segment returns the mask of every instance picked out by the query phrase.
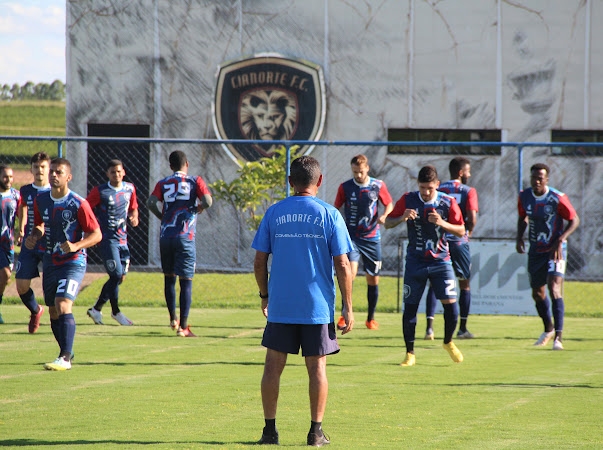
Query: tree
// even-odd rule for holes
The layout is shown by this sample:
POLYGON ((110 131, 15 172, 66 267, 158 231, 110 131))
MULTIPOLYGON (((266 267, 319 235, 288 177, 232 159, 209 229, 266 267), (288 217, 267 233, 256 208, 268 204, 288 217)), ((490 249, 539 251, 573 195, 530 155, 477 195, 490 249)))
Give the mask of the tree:
MULTIPOLYGON (((262 157, 257 161, 243 163, 237 172, 239 176, 229 183, 219 180, 209 185, 212 190, 215 199, 226 201, 232 205, 238 213, 243 215, 250 230, 257 230, 264 215, 269 206, 286 197, 286 148, 282 146, 277 149, 272 157, 262 157)), ((300 146, 292 146, 291 151, 291 161, 302 155, 296 154, 300 146)))

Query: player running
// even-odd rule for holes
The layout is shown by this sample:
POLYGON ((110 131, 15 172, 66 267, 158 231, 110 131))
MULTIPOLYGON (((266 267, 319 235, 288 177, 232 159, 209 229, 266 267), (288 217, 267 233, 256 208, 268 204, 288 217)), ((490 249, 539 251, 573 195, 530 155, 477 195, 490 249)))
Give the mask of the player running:
POLYGON ((45 307, 36 301, 35 293, 31 287, 31 280, 40 276, 39 266, 42 261, 45 250, 44 240, 40 240, 34 249, 30 250, 23 244, 31 232, 34 225, 34 202, 37 196, 50 190, 50 185, 48 181, 48 175, 50 164, 50 156, 44 152, 37 152, 30 159, 30 170, 34 178, 34 182, 21 187, 20 191, 22 201, 18 212, 19 222, 19 234, 16 242, 21 248, 16 267, 16 289, 23 303, 30 312, 30 319, 28 329, 29 333, 35 333, 39 328, 42 315, 45 307))
POLYGON ((170 317, 170 326, 177 331, 177 336, 184 337, 197 337, 192 332, 188 324, 188 317, 192 300, 192 279, 195 273, 196 255, 195 237, 197 216, 212 205, 212 196, 204 180, 199 176, 191 176, 187 174, 189 165, 186 155, 181 151, 174 151, 169 156, 169 164, 174 173, 158 182, 148 200, 147 205, 150 211, 161 220, 160 237, 160 249, 162 270, 164 274, 164 288, 166 303, 170 317), (176 313, 176 297, 175 284, 178 275, 180 284, 180 319, 179 323, 176 313), (161 210, 158 203, 162 203, 161 210))
POLYGON ((51 160, 49 175, 51 190, 38 195, 34 202, 34 227, 25 242, 26 247, 31 250, 35 248, 40 238, 45 237, 46 250, 43 259, 43 286, 45 302, 49 309, 51 328, 60 350, 59 355, 53 362, 44 364, 46 370, 63 371, 71 369, 71 358, 76 327, 72 309, 86 270, 86 249, 100 242, 102 238, 101 230, 92 210, 86 200, 69 189, 68 184, 72 178, 70 162, 62 157, 51 160))
MULTIPOLYGON (((347 227, 353 243, 353 251, 347 254, 351 264, 353 279, 357 274, 360 256, 362 256, 364 269, 366 273, 367 287, 368 313, 366 323, 367 329, 378 330, 378 324, 374 319, 379 293, 378 288, 381 265, 381 247, 380 224, 384 224, 386 218, 393 209, 393 202, 385 183, 368 175, 370 169, 367 157, 361 154, 353 157, 351 163, 353 178, 341 184, 338 190, 334 205, 338 210, 344 206, 344 215, 347 227), (382 215, 378 215, 378 206, 380 200, 385 209, 382 215)), ((337 325, 340 330, 344 329, 346 325, 342 312, 337 325)))
POLYGON ((97 324, 103 324, 101 311, 106 302, 110 301, 112 312, 110 316, 121 325, 126 326, 134 325, 132 321, 121 312, 118 304, 119 286, 124 280, 130 264, 130 253, 127 240, 127 225, 128 219, 133 227, 137 227, 139 222, 138 211, 138 205, 135 186, 131 183, 122 180, 126 173, 122 161, 113 158, 107 165, 107 176, 109 181, 92 189, 87 197, 87 201, 95 212, 101 227, 103 238, 100 245, 100 252, 109 278, 104 285, 94 306, 87 311, 88 316, 97 324))
POLYGON ((406 193, 397 202, 385 223, 386 228, 392 228, 403 222, 407 222, 409 243, 407 247, 404 280, 403 334, 406 346, 406 356, 401 366, 413 366, 416 362, 414 346, 418 307, 427 282, 430 281, 436 296, 443 304, 445 328, 443 345, 454 362, 463 362, 463 355, 452 341, 458 318, 456 280, 452 266, 445 233, 451 233, 460 238, 466 233, 462 213, 454 198, 438 191, 439 183, 436 169, 432 166, 425 166, 419 171, 418 178, 419 191, 406 193))
POLYGON ((523 235, 529 223, 528 237, 529 241, 528 262, 528 272, 536 309, 544 324, 544 331, 534 345, 545 346, 554 335, 553 350, 563 350, 562 337, 564 316, 563 285, 567 256, 567 238, 579 227, 580 219, 565 193, 548 186, 550 170, 546 164, 534 164, 530 170, 530 187, 520 192, 518 202, 518 215, 516 249, 518 253, 525 253, 523 235), (551 318, 549 299, 546 294, 546 285, 552 300, 552 310, 554 322, 551 318), (564 229, 564 220, 568 222, 564 229))
MULTIPOLYGON (((449 163, 450 180, 440 184, 438 190, 455 198, 462 212, 465 223, 466 233, 460 238, 450 233, 446 233, 453 268, 458 279, 460 290, 459 302, 460 316, 460 322, 457 339, 470 339, 475 337, 467 328, 467 322, 469 314, 471 301, 470 281, 471 271, 471 257, 469 241, 477 221, 478 205, 478 198, 476 189, 466 184, 471 176, 471 170, 470 161, 463 157, 455 157, 449 163)), ((434 340, 433 324, 437 302, 433 288, 430 286, 426 299, 426 314, 427 322, 425 340, 434 340)))
MULTIPOLYGON (((0 268, 0 305, 2 304, 4 291, 10 278, 14 263, 14 229, 17 212, 21 202, 20 192, 16 189, 12 187, 13 179, 13 169, 5 165, 0 165, 0 268)), ((0 324, 4 323, 0 310, 0 324)))

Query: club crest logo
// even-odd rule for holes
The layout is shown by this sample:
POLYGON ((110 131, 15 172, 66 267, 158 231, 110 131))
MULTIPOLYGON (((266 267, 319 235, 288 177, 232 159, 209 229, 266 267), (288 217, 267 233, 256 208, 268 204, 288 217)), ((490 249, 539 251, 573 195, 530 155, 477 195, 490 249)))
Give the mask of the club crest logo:
MULTIPOLYGON (((231 140, 303 140, 314 141, 319 139, 322 133, 326 114, 324 80, 320 66, 301 60, 291 59, 275 54, 259 54, 250 58, 227 63, 218 68, 216 88, 212 108, 215 132, 220 139, 231 140)), ((254 161, 264 156, 271 156, 275 149, 275 145, 258 143, 251 144, 235 143, 222 146, 233 160, 254 161)), ((312 151, 313 146, 308 145, 300 149, 304 155, 312 151)))

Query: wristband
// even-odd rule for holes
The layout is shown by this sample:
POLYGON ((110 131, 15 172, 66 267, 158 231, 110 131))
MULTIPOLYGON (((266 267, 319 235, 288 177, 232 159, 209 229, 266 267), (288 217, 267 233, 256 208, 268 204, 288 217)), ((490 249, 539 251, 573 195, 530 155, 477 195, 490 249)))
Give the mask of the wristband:
POLYGON ((262 299, 267 299, 269 296, 269 294, 263 295, 262 296, 261 292, 259 292, 259 297, 262 299))

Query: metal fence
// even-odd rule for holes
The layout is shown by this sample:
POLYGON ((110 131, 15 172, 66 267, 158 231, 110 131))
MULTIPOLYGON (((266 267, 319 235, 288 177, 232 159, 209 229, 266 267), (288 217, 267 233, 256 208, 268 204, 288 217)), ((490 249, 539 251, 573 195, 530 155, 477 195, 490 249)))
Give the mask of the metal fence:
MULTIPOLYGON (((416 178, 420 168, 427 164, 435 165, 442 180, 448 179, 448 161, 456 155, 465 155, 472 163, 472 177, 469 183, 478 190, 480 211, 472 239, 515 241, 517 217, 517 190, 529 185, 529 167, 536 162, 543 162, 551 166, 550 185, 568 194, 581 219, 581 225, 570 239, 567 278, 571 280, 603 281, 603 198, 599 194, 603 177, 603 157, 598 155, 603 145, 583 143, 515 143, 471 142, 388 142, 274 141, 280 145, 314 145, 310 153, 320 161, 325 179, 318 196, 332 204, 339 184, 351 177, 349 161, 354 155, 362 153, 368 156, 371 176, 385 180, 395 202, 405 192, 418 189, 416 178), (591 157, 585 149, 598 149, 591 157)), ((106 182, 105 165, 109 159, 118 158, 124 162, 127 180, 136 184, 140 207, 140 227, 130 229, 129 239, 132 258, 131 271, 155 271, 159 269, 158 221, 148 213, 145 203, 156 182, 171 173, 167 160, 169 153, 177 149, 186 152, 190 162, 189 173, 202 176, 208 184, 220 179, 230 181, 237 176, 238 165, 221 146, 226 143, 239 143, 243 141, 126 138, 34 137, 0 136, 0 163, 9 164, 16 170, 15 187, 30 182, 29 159, 33 153, 43 150, 54 156, 65 156, 72 162, 74 178, 70 188, 84 197, 94 186, 106 182)), ((254 252, 249 248, 255 232, 249 229, 240 211, 225 202, 217 202, 200 217, 197 227, 197 271, 202 272, 252 272, 254 252)), ((383 269, 385 275, 396 275, 400 267, 400 247, 406 236, 406 226, 383 231, 383 269)), ((103 270, 99 256, 94 249, 90 251, 90 270, 103 270)))

